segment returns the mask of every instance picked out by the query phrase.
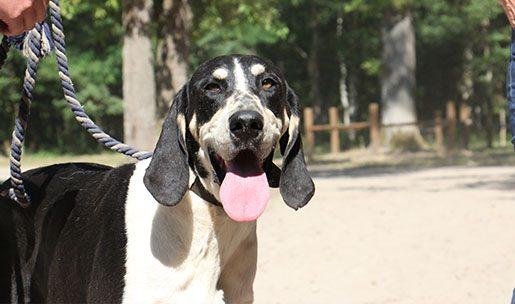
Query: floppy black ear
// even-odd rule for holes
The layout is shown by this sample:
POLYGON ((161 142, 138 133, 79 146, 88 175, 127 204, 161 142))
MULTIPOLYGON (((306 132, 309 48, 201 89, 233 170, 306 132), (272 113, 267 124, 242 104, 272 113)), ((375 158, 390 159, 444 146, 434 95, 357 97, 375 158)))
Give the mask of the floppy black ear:
POLYGON ((144 178, 144 183, 147 189, 158 202, 169 207, 175 205, 181 200, 188 188, 189 184, 189 176, 188 157, 185 142, 185 130, 186 126, 185 113, 188 102, 186 84, 175 97, 169 112, 164 122, 162 130, 152 158, 149 166, 146 170, 144 178))
POLYGON ((287 88, 287 105, 289 112, 289 126, 287 131, 280 139, 281 152, 283 156, 282 172, 279 186, 281 195, 287 205, 296 210, 306 205, 314 194, 315 190, 314 184, 308 173, 305 162, 302 147, 302 142, 299 130, 300 115, 298 98, 291 88, 287 88))

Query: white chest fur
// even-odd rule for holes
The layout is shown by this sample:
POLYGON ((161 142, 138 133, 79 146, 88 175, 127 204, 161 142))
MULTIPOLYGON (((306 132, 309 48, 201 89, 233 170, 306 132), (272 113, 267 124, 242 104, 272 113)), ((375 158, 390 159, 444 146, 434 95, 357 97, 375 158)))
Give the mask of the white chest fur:
MULTIPOLYGON (((126 269, 123 303, 216 303, 223 302, 224 294, 219 288, 219 279, 227 264, 239 253, 241 244, 249 240, 255 243, 255 223, 238 223, 231 220, 222 209, 206 202, 192 192, 188 192, 180 203, 174 207, 164 207, 156 202, 143 184, 143 177, 149 161, 137 163, 135 173, 131 178, 128 191, 125 217, 127 236, 126 269)), ((256 263, 250 255, 250 264, 256 263)), ((255 273, 250 273, 252 280, 255 273)))

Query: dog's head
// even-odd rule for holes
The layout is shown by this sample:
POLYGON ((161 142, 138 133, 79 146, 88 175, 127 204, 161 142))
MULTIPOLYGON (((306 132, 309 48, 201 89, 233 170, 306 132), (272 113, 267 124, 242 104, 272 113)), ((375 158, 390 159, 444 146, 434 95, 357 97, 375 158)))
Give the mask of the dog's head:
POLYGON ((283 199, 289 207, 296 209, 305 206, 314 194, 314 185, 306 169, 299 132, 299 105, 297 97, 284 78, 280 70, 269 61, 255 56, 232 55, 217 57, 201 65, 176 96, 164 124, 160 137, 144 179, 146 187, 158 202, 164 205, 173 206, 181 200, 188 188, 190 169, 196 174, 205 189, 221 202, 228 215, 235 220, 246 221, 254 220, 263 212, 269 197, 268 187, 279 187, 283 199), (272 160, 275 147, 279 144, 283 158, 282 170, 276 167, 272 160))

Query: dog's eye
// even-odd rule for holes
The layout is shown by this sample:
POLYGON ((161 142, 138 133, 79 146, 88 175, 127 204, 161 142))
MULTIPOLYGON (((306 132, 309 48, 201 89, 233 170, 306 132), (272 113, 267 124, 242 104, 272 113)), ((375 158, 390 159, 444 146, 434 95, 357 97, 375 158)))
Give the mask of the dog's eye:
POLYGON ((261 84, 263 90, 268 90, 270 89, 276 85, 276 83, 273 79, 269 78, 267 78, 263 80, 261 84))
POLYGON ((204 88, 204 90, 208 91, 208 92, 216 94, 221 92, 222 90, 221 86, 216 83, 208 83, 204 88))

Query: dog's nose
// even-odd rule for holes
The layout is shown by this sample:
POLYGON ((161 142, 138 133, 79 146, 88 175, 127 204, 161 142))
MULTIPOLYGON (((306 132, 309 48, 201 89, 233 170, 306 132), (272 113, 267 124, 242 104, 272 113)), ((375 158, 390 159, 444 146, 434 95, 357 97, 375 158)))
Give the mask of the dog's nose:
POLYGON ((242 110, 234 113, 229 119, 229 125, 231 133, 237 138, 241 140, 248 140, 252 139, 256 137, 262 132, 263 126, 263 116, 259 113, 255 111, 251 110, 242 110))

